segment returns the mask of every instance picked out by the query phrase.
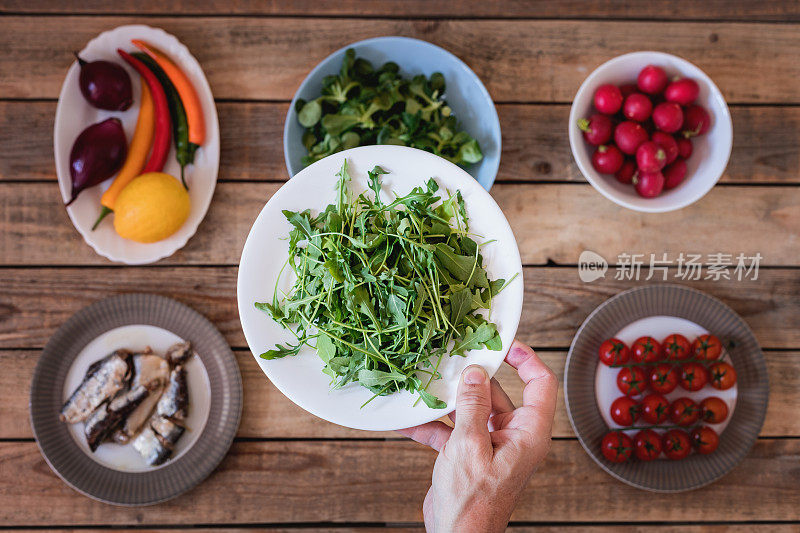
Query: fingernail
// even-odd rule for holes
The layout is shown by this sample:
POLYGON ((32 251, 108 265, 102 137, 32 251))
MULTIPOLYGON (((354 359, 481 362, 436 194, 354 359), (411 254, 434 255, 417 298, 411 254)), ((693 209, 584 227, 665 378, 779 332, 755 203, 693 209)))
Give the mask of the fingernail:
POLYGON ((485 383, 488 378, 488 375, 484 369, 481 366, 473 365, 465 369, 463 376, 463 380, 465 384, 472 385, 476 385, 485 383))

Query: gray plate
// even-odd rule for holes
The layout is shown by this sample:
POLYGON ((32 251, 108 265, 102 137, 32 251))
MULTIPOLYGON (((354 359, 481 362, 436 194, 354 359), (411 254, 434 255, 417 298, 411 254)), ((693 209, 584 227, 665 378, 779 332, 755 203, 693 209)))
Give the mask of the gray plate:
POLYGON ((566 404, 571 424, 585 450, 603 469, 614 477, 637 488, 658 492, 676 492, 696 489, 719 479, 738 464, 755 443, 764 421, 768 398, 768 377, 763 354, 750 328, 733 310, 717 299, 696 290, 674 285, 655 285, 625 291, 607 300, 592 312, 575 335, 567 358, 564 384, 566 404), (733 340, 734 347, 726 347, 737 373, 738 394, 736 405, 729 423, 720 438, 719 448, 711 455, 704 456, 693 454, 681 461, 660 460, 645 462, 633 460, 620 464, 608 462, 600 453, 600 442, 608 429, 596 405, 594 382, 600 344, 628 324, 639 319, 656 315, 676 316, 692 321, 718 336, 724 345, 733 340))
POLYGON ((30 407, 31 423, 37 443, 45 459, 55 473, 74 489, 94 499, 108 503, 131 506, 153 504, 173 498, 194 487, 207 477, 226 455, 239 425, 242 405, 242 391, 241 376, 235 358, 226 341, 215 327, 199 313, 172 299, 150 294, 129 294, 105 299, 81 310, 64 323, 47 343, 37 364, 31 386, 30 407), (147 324, 165 329, 192 343, 207 372, 210 385, 210 412, 202 433, 194 444, 178 458, 155 470, 144 472, 124 472, 111 469, 97 463, 80 449, 68 431, 67 425, 59 421, 64 380, 71 365, 83 348, 96 337, 111 329, 131 324, 147 324))

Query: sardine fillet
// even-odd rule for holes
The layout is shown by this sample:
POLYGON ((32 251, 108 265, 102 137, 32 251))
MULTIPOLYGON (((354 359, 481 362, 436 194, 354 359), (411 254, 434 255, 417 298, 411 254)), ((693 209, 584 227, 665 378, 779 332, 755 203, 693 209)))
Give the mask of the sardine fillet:
POLYGON ((90 366, 84 379, 81 384, 73 393, 62 408, 59 419, 72 424, 86 420, 92 412, 104 402, 112 397, 125 387, 130 376, 130 353, 125 350, 119 350, 90 366))

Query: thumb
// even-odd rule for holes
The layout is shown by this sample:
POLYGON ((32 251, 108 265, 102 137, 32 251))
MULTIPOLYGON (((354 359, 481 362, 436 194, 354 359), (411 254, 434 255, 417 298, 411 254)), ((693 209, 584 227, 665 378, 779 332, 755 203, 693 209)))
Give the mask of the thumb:
POLYGON ((470 365, 462 373, 457 392, 456 409, 456 416, 454 436, 468 437, 467 441, 477 443, 491 445, 488 427, 488 422, 491 411, 491 397, 490 380, 487 372, 479 365, 470 365))

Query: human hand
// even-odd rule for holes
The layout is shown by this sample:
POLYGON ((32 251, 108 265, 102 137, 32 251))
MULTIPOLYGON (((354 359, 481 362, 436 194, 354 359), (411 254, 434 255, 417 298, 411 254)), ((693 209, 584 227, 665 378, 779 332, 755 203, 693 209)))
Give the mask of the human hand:
POLYGON ((467 367, 462 374, 458 389, 453 428, 439 420, 399 431, 405 435, 440 452, 433 468, 432 484, 422 505, 426 529, 431 532, 470 531, 491 532, 504 530, 520 495, 530 478, 549 450, 558 384, 556 376, 538 357, 531 348, 515 340, 504 360, 517 370, 525 385, 523 392, 523 406, 516 408, 495 379, 490 379, 482 367, 474 365, 467 367))

